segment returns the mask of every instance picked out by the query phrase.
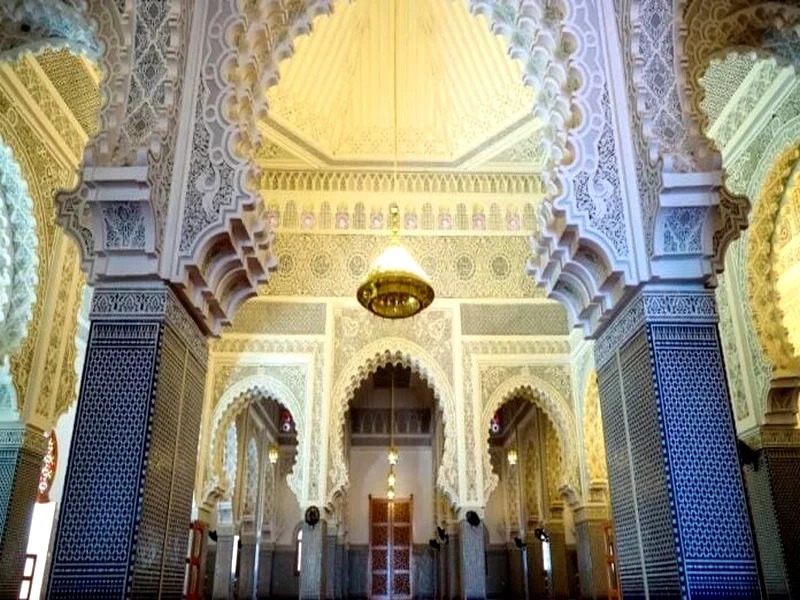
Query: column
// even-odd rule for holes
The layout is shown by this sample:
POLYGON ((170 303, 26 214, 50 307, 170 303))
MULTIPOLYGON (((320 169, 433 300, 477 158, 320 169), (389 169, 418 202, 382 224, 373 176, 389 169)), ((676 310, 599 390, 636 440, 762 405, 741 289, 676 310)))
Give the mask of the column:
POLYGON ((603 505, 598 507, 585 506, 578 508, 575 512, 575 527, 577 542, 578 565, 581 596, 588 600, 606 600, 609 595, 609 584, 606 560, 605 535, 605 526, 608 509, 603 505))
POLYGON ((752 454, 744 458, 744 475, 766 591, 769 598, 792 598, 800 596, 800 534, 800 522, 797 517, 797 508, 800 504, 800 486, 798 482, 800 471, 800 431, 794 427, 764 425, 757 433, 746 440, 753 450, 752 454))
POLYGON ((639 291, 603 330, 595 346, 596 359, 622 589, 625 599, 647 597, 760 598, 752 535, 737 454, 733 419, 717 326, 716 309, 713 292, 695 288, 667 289, 649 286, 639 291))
POLYGON ((325 588, 326 592, 326 598, 335 598, 335 592, 337 580, 339 574, 336 569, 337 551, 337 543, 336 526, 329 527, 329 532, 326 538, 325 549, 325 570, 327 575, 325 588))
POLYGON ((472 524, 465 520, 461 520, 459 529, 460 533, 460 559, 462 592, 460 597, 469 600, 486 599, 485 531, 482 521, 478 520, 476 524, 472 524))
POLYGON ((212 595, 213 600, 220 600, 230 598, 232 594, 233 575, 234 567, 233 562, 234 546, 236 542, 233 530, 227 528, 222 530, 218 529, 217 536, 212 595))
POLYGON ((303 523, 302 549, 300 581, 300 600, 314 600, 326 597, 327 587, 326 551, 327 533, 327 522, 321 519, 313 528, 307 522, 303 523))
POLYGON ((200 421, 207 360, 205 338, 166 283, 141 283, 134 287, 97 286, 92 303, 91 324, 64 492, 53 548, 48 598, 96 597, 147 597, 178 598, 182 595, 200 421))
MULTIPOLYGON (((517 547, 513 541, 506 544, 509 561, 509 580, 510 589, 514 597, 528 600, 529 596, 527 589, 525 578, 525 566, 526 554, 524 550, 517 547)), ((512 540, 517 534, 512 534, 512 540)))
POLYGON ((272 568, 274 549, 274 543, 262 541, 260 546, 259 559, 258 584, 257 591, 257 598, 269 598, 271 592, 272 568))
POLYGON ((448 539, 445 568, 445 580, 448 598, 455 599, 461 597, 460 540, 460 525, 451 522, 448 526, 448 539))
POLYGON ((548 586, 543 564, 543 559, 542 542, 535 536, 535 532, 536 525, 530 524, 525 536, 527 565, 528 587, 530 598, 545 598, 549 596, 548 586))
POLYGON ((38 481, 44 455, 46 451, 46 439, 42 432, 18 422, 0 422, 0 598, 18 598, 23 572, 31 519, 36 498, 38 481))
POLYGON ((258 540, 255 534, 249 533, 241 535, 241 547, 239 551, 239 560, 238 597, 242 600, 255 598, 258 575, 258 566, 256 561, 258 560, 258 540))
POLYGON ((566 542, 566 534, 564 524, 562 518, 560 518, 563 514, 563 507, 551 507, 551 515, 558 515, 558 517, 551 518, 546 529, 550 539, 551 573, 551 579, 552 597, 558 600, 565 600, 569 595, 569 586, 567 565, 566 542))

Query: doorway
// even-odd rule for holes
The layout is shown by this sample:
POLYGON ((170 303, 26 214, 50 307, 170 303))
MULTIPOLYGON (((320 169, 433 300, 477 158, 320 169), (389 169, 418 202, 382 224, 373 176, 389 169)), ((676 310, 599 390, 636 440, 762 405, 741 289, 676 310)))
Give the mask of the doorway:
POLYGON ((412 528, 413 498, 389 500, 385 498, 374 498, 370 496, 369 524, 370 534, 369 561, 369 582, 370 598, 374 600, 404 600, 412 598, 412 528))

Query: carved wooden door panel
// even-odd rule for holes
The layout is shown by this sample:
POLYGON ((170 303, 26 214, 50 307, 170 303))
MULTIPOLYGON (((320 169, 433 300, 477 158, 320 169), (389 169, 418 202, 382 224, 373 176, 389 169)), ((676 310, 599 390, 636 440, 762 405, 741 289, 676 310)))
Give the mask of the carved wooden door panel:
POLYGON ((374 498, 370 497, 370 532, 369 579, 370 598, 374 600, 404 600, 412 598, 412 528, 413 498, 397 499, 391 502, 383 498, 374 498))

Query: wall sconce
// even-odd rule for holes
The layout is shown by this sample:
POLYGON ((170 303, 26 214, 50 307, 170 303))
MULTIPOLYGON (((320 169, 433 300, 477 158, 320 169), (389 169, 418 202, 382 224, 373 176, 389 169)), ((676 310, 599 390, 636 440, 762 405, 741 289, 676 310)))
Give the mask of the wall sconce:
POLYGON ((268 451, 268 457, 269 461, 273 466, 277 463, 279 456, 279 448, 275 445, 271 445, 268 451))
POLYGON ((507 460, 509 465, 513 467, 517 464, 518 459, 518 455, 516 449, 512 448, 507 451, 507 460))

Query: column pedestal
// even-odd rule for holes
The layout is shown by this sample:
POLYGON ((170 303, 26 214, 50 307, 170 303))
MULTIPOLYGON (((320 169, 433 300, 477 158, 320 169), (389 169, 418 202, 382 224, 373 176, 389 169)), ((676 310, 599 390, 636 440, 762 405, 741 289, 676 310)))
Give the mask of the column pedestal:
POLYGON ((463 519, 460 523, 460 559, 462 592, 461 597, 467 600, 486 599, 485 527, 482 521, 476 526, 471 525, 463 519))
POLYGON ((300 591, 299 596, 301 600, 314 600, 326 598, 327 590, 326 546, 327 542, 327 524, 326 520, 321 520, 313 527, 304 522, 303 526, 300 583, 300 591))
POLYGON ((182 598, 192 498, 207 360, 206 339, 170 289, 162 282, 141 282, 135 287, 96 287, 92 304, 91 325, 68 465, 53 552, 48 597, 54 599, 83 597, 104 598, 139 597, 182 598))
POLYGON ((640 290, 604 330, 595 344, 596 359, 622 589, 625 599, 646 597, 739 598, 760 598, 758 575, 748 512, 737 454, 733 418, 716 320, 714 292, 691 288, 668 290, 650 287, 640 290))
POLYGON ((17 422, 1 422, 0 427, 0 598, 18 598, 23 574, 28 538, 42 462, 47 446, 46 439, 41 432, 17 422))

